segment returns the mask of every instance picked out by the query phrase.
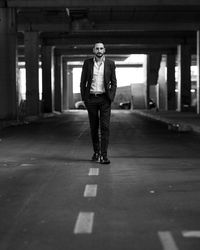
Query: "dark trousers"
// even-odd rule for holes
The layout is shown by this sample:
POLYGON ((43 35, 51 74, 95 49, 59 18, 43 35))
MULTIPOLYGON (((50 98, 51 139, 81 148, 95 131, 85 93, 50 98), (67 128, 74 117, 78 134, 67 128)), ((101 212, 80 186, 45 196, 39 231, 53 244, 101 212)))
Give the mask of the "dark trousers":
POLYGON ((99 152, 103 155, 107 155, 107 152, 109 140, 109 133, 110 121, 111 107, 111 103, 109 99, 107 98, 105 94, 98 96, 90 95, 90 99, 86 102, 86 106, 88 113, 90 125, 91 134, 94 152, 99 152))

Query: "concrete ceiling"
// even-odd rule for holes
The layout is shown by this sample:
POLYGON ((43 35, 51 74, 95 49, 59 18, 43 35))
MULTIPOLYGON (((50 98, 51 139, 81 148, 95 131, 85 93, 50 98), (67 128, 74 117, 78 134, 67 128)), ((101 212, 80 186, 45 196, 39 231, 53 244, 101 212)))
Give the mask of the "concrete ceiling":
POLYGON ((46 45, 55 46, 57 53, 68 55, 87 55, 91 53, 92 44, 97 41, 101 40, 106 44, 107 52, 113 54, 148 53, 152 51, 159 51, 163 53, 175 53, 178 44, 186 44, 191 45, 192 52, 195 53, 196 49, 196 32, 200 26, 200 0, 150 0, 125 0, 121 1, 117 0, 86 0, 17 0, 6 0, 1 2, 1 6, 16 8, 17 12, 17 18, 18 40, 20 54, 23 55, 23 46, 24 42, 23 35, 25 31, 37 31, 40 33, 41 43, 46 45))

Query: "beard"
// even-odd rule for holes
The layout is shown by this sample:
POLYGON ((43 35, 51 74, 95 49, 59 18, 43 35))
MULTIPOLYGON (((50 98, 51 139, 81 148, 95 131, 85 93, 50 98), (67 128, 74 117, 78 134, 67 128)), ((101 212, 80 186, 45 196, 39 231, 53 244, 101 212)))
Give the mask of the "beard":
POLYGON ((100 58, 105 54, 101 53, 98 53, 97 52, 96 57, 100 58))

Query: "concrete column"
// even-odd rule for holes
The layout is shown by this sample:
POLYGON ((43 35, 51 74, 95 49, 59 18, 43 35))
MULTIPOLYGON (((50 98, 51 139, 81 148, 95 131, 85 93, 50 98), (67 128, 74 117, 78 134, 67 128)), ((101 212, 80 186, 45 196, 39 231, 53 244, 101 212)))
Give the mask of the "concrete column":
POLYGON ((63 58, 63 109, 65 110, 69 109, 68 102, 68 94, 67 90, 68 92, 67 85, 67 62, 65 58, 63 58))
POLYGON ((148 103, 149 99, 154 99, 154 102, 158 103, 158 101, 157 90, 156 86, 158 82, 158 75, 160 67, 161 59, 162 56, 161 53, 157 53, 153 52, 155 53, 149 53, 147 57, 147 63, 146 67, 147 67, 146 71, 147 81, 147 94, 146 98, 147 98, 146 102, 147 108, 149 108, 149 104, 148 103), (154 94, 153 95, 153 96, 150 95, 154 94), (156 101, 155 99, 156 97, 156 101))
POLYGON ((74 107, 73 92, 73 72, 72 67, 69 67, 68 65, 67 70, 67 93, 68 93, 67 97, 68 109, 73 109, 74 107))
POLYGON ((63 108, 63 94, 62 77, 62 57, 59 55, 55 55, 55 87, 55 100, 54 98, 55 106, 55 111, 57 111, 62 112, 63 108))
POLYGON ((163 110, 167 110, 167 85, 165 73, 166 65, 166 59, 163 55, 162 60, 160 66, 159 72, 158 74, 158 78, 159 94, 158 103, 159 109, 163 110))
POLYGON ((168 54, 167 57, 167 109, 170 110, 175 110, 176 108, 176 103, 175 82, 175 64, 176 56, 173 54, 168 54))
POLYGON ((17 84, 16 80, 17 58, 17 39, 16 24, 16 20, 15 9, 9 8, 0 8, 0 119, 16 119, 17 115, 17 107, 18 103, 17 98, 17 84))
POLYGON ((144 67, 146 81, 146 89, 145 104, 145 108, 149 108, 148 101, 150 97, 150 91, 151 93, 150 84, 151 86, 150 82, 151 84, 150 77, 150 55, 147 55, 146 60, 146 65, 144 67))
POLYGON ((51 84, 52 88, 52 111, 56 110, 55 109, 55 47, 53 50, 52 65, 51 70, 51 74, 52 86, 51 84))
POLYGON ((198 30, 197 33, 197 114, 200 114, 200 30, 198 30))
POLYGON ((43 108, 43 112, 48 113, 52 112, 53 110, 53 85, 52 76, 53 64, 54 48, 50 46, 43 46, 42 49, 42 96, 43 108))
POLYGON ((147 100, 149 99, 150 89, 148 78, 149 72, 148 56, 149 55, 145 56, 143 63, 144 81, 143 83, 139 83, 137 84, 135 83, 130 85, 132 104, 131 102, 132 109, 144 109, 148 108, 148 102, 147 100))
POLYGON ((37 32, 25 32, 25 53, 26 73, 26 114, 29 115, 39 115, 40 112, 39 107, 39 36, 37 32))
POLYGON ((177 110, 180 111, 187 111, 190 109, 191 101, 191 91, 190 93, 191 85, 191 75, 190 71, 191 61, 190 47, 186 45, 179 45, 178 48, 178 97, 177 110))

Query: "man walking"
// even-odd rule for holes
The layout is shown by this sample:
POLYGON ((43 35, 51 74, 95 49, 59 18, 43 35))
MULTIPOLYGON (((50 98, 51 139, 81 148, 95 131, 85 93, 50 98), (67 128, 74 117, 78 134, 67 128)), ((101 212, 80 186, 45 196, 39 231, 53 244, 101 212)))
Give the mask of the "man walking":
POLYGON ((117 85, 115 70, 115 63, 105 57, 105 48, 103 42, 98 42, 94 45, 93 52, 95 57, 85 60, 83 65, 80 85, 81 91, 81 96, 86 106, 88 113, 90 124, 91 136, 93 145, 94 153, 92 157, 92 161, 100 162, 102 164, 109 164, 110 160, 108 159, 107 154, 109 139, 110 116, 111 112, 111 103, 114 99, 116 91, 117 85), (100 133, 98 132, 100 127, 100 133))

